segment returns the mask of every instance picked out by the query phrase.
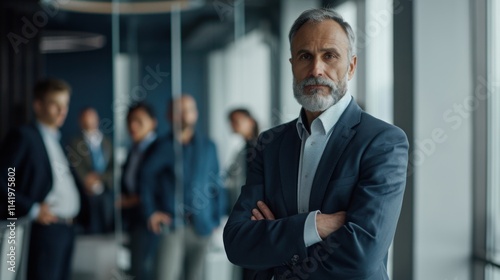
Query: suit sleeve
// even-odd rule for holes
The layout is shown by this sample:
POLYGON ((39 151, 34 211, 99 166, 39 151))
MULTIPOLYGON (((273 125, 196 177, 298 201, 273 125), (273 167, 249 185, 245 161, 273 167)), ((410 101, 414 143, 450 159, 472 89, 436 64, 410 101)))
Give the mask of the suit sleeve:
MULTIPOLYGON (((141 163, 138 171, 137 182, 138 191, 141 203, 143 217, 147 220, 156 211, 167 211, 166 207, 170 199, 172 198, 167 191, 169 189, 173 189, 175 182, 173 178, 174 167, 173 162, 174 156, 171 142, 164 142, 161 140, 156 140, 161 142, 157 143, 155 147, 144 156, 141 163)), ((168 213, 173 215, 176 213, 168 213)))
POLYGON ((113 145, 110 139, 106 138, 104 138, 103 143, 103 150, 105 153, 109 153, 109 157, 105 172, 102 176, 103 181, 105 185, 108 189, 113 189, 114 187, 113 181, 114 177, 113 173, 114 169, 114 152, 113 145))
POLYGON ((1 184, 0 189, 0 194, 1 198, 0 205, 2 214, 0 216, 4 218, 9 217, 7 212, 8 180, 8 174, 9 168, 15 168, 15 208, 16 217, 27 215, 35 201, 25 194, 29 191, 30 185, 29 181, 33 176, 27 162, 29 159, 30 153, 29 144, 24 134, 22 134, 20 129, 15 129, 9 133, 3 142, 0 148, 0 180, 1 184))
POLYGON ((156 159, 157 156, 153 154, 151 157, 143 159, 141 166, 138 171, 137 178, 137 184, 138 190, 143 217, 147 221, 152 214, 157 211, 157 207, 155 197, 158 174, 161 172, 161 167, 158 163, 156 159))
POLYGON ((372 140, 362 157, 360 167, 360 178, 355 187, 347 210, 345 226, 330 235, 323 241, 309 248, 307 257, 320 258, 319 265, 340 279, 356 276, 361 278, 371 276, 379 269, 385 258, 394 235, 401 208, 406 181, 406 176, 408 157, 408 144, 405 133, 396 127, 381 132, 372 140))
MULTIPOLYGON (((295 255, 299 254, 305 256, 306 252, 306 248, 304 242, 304 226, 308 213, 301 214, 271 221, 269 220, 251 221, 251 210, 256 207, 257 200, 265 200, 264 195, 264 185, 263 150, 256 147, 254 155, 256 157, 251 161, 249 170, 247 177, 247 184, 242 187, 241 193, 237 201, 234 206, 224 230, 224 242, 226 253, 230 261, 235 264, 249 269, 258 270, 264 270, 283 265, 290 261, 295 255)), ((264 147, 260 138, 257 147, 264 147)))

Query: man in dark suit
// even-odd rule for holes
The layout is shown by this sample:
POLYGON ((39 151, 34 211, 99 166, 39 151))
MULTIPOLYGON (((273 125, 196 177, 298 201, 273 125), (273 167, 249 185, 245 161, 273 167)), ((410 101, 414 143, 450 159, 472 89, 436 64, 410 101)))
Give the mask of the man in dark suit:
POLYGON ((80 181, 83 182, 85 193, 89 202, 89 224, 85 231, 86 233, 93 234, 110 232, 113 228, 113 217, 114 213, 113 200, 113 151, 111 141, 99 130, 99 116, 96 110, 90 107, 86 107, 80 112, 79 121, 82 132, 72 139, 71 146, 67 147, 71 156, 72 162, 80 181))
POLYGON ((184 95, 179 99, 174 101, 170 109, 171 115, 170 120, 174 121, 174 129, 178 127, 177 139, 170 135, 163 139, 162 143, 149 159, 145 160, 139 179, 141 183, 140 194, 143 211, 151 231, 159 235, 160 241, 157 254, 157 279, 168 280, 180 280, 183 273, 186 280, 197 280, 202 279, 203 266, 210 238, 214 230, 219 226, 220 220, 226 206, 224 192, 219 175, 219 166, 215 144, 201 133, 195 130, 198 114, 194 98, 188 95, 184 95), (172 114, 174 107, 179 108, 181 114, 172 114), (174 161, 177 155, 180 161, 174 161))
POLYGON ((388 249, 394 235, 401 207, 405 185, 408 151, 408 143, 404 131, 364 113, 347 92, 347 83, 354 75, 357 59, 354 53, 354 35, 350 26, 337 13, 327 9, 315 9, 304 12, 295 22, 290 31, 291 55, 290 61, 294 78, 294 96, 302 106, 299 118, 265 132, 259 138, 246 183, 225 227, 224 238, 226 252, 230 261, 236 264, 256 271, 253 277, 257 279, 311 279, 364 279, 377 280, 388 279, 386 266, 388 249))
MULTIPOLYGON (((76 218, 86 205, 82 200, 81 187, 64 152, 59 140, 60 136, 59 129, 63 124, 67 114, 70 97, 70 87, 62 80, 49 79, 40 82, 35 86, 33 106, 37 120, 32 124, 15 129, 9 133, 1 147, 0 155, 0 166, 3 171, 9 167, 16 168, 15 203, 15 217, 29 216, 33 219, 30 242, 28 265, 28 279, 66 280, 70 278, 71 259, 74 241, 74 226, 76 218)), ((1 218, 5 220, 9 216, 4 205, 7 200, 7 188, 5 184, 1 189, 1 218)), ((2 172, 0 176, 1 182, 6 182, 6 172, 2 172)))

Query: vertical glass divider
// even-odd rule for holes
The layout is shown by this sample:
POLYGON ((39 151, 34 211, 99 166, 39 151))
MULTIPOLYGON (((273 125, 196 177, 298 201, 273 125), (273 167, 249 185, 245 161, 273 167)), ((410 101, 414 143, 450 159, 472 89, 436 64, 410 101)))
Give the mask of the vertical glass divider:
MULTIPOLYGON (((174 171, 175 175, 175 209, 177 217, 176 221, 179 227, 184 219, 184 198, 183 175, 183 161, 182 144, 180 143, 181 123, 181 107, 174 102, 172 107, 173 113, 173 139, 175 163, 174 171)), ((172 100, 178 100, 182 94, 182 61, 181 12, 179 4, 174 4, 172 8, 171 17, 171 70, 172 100)))

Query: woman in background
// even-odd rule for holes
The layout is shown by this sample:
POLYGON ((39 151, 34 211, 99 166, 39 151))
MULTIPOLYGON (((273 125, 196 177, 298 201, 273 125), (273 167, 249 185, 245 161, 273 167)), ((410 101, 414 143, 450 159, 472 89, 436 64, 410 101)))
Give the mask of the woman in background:
MULTIPOLYGON (((247 109, 239 108, 231 111, 228 115, 229 120, 233 131, 243 137, 245 144, 242 150, 239 151, 235 157, 232 163, 227 170, 225 184, 228 190, 228 205, 230 208, 228 213, 230 213, 241 192, 241 188, 246 182, 247 171, 250 163, 253 159, 255 154, 255 148, 259 132, 259 127, 256 120, 247 109)), ((233 279, 249 279, 244 275, 249 274, 250 276, 250 271, 235 266, 233 272, 233 279)))
POLYGON ((245 184, 248 167, 254 156, 254 151, 259 131, 259 127, 257 122, 247 109, 239 108, 231 111, 228 116, 233 132, 234 132, 242 136, 245 141, 244 148, 238 153, 227 171, 226 184, 228 191, 228 197, 229 201, 228 205, 232 208, 238 197, 239 196, 241 187, 245 184))
POLYGON ((130 107, 127 116, 127 126, 132 142, 132 146, 128 154, 127 159, 123 167, 121 179, 121 198, 118 202, 118 206, 122 209, 123 222, 125 229, 129 234, 129 245, 131 256, 131 268, 129 274, 139 280, 145 280, 154 279, 152 274, 154 262, 154 243, 156 239, 156 235, 150 232, 147 227, 147 222, 141 214, 139 191, 140 185, 138 178, 142 164, 150 155, 150 153, 159 142, 155 131, 157 126, 157 119, 151 107, 144 103, 139 103, 130 107))

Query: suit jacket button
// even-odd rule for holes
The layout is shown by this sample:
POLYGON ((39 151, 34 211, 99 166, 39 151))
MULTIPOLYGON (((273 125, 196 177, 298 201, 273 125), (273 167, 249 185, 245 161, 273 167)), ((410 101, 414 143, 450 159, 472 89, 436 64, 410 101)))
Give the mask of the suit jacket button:
POLYGON ((298 255, 294 255, 291 260, 292 264, 296 265, 295 264, 299 261, 299 256, 298 255))

